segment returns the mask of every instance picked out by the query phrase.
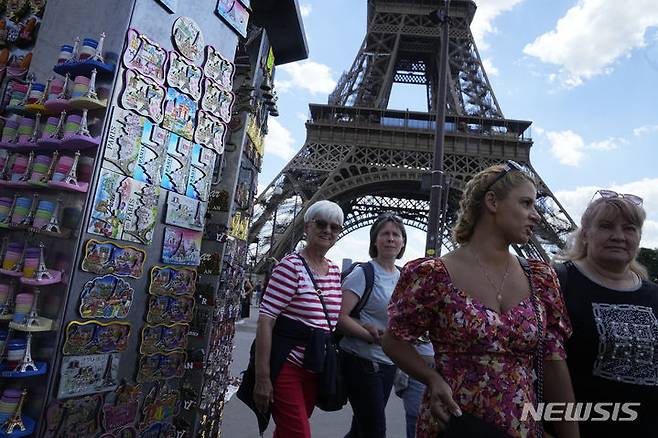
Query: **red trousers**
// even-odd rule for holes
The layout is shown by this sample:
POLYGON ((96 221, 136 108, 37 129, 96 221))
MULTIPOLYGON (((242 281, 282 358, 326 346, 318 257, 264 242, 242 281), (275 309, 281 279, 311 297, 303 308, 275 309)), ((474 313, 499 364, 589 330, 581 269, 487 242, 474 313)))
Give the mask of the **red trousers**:
POLYGON ((309 419, 313 411, 318 391, 318 375, 286 361, 277 377, 274 387, 274 400, 271 410, 272 416, 276 426, 273 438, 311 438, 309 419))

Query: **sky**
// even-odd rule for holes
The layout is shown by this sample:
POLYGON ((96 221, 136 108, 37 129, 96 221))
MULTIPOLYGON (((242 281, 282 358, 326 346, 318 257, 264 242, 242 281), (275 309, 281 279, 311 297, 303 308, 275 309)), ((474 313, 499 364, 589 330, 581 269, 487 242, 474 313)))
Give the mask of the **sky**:
MULTIPOLYGON (((658 0, 636 0, 625 2, 617 0, 478 0, 476 13, 471 28, 488 76, 505 117, 532 121, 533 146, 530 157, 532 165, 577 223, 584 209, 596 190, 603 188, 642 196, 647 214, 641 246, 658 249, 658 0)), ((366 0, 299 0, 309 48, 309 59, 278 67, 275 80, 281 117, 269 119, 263 168, 258 187, 264 189, 304 144, 308 103, 325 104, 341 73, 350 68, 364 37, 366 29, 366 0)), ((339 263, 344 257, 367 260, 368 236, 366 228, 343 237, 326 256, 339 263)), ((395 86, 389 108, 427 111, 423 87, 395 86)), ((403 262, 423 256, 425 233, 408 229, 409 241, 403 262)))

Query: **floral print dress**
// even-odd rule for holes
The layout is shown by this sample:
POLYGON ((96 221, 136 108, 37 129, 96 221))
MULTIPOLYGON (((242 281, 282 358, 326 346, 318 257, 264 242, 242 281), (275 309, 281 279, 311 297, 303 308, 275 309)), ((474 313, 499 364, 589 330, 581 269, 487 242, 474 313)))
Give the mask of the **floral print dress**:
MULTIPOLYGON (((441 259, 425 258, 408 263, 402 273, 389 305, 389 331, 395 338, 412 342, 428 330, 435 353, 435 367, 452 389, 454 399, 463 411, 472 413, 514 437, 535 437, 535 426, 532 416, 526 421, 520 421, 524 402, 536 402, 533 384, 534 356, 538 343, 538 325, 532 298, 528 297, 506 312, 498 313, 453 285, 448 272, 441 259)), ((563 360, 566 356, 563 342, 571 335, 571 328, 555 274, 548 264, 535 260, 529 260, 534 291, 540 300, 541 317, 544 329, 544 360, 563 360)), ((436 438, 439 427, 432 417, 427 391, 423 398, 417 425, 417 438, 436 438)))

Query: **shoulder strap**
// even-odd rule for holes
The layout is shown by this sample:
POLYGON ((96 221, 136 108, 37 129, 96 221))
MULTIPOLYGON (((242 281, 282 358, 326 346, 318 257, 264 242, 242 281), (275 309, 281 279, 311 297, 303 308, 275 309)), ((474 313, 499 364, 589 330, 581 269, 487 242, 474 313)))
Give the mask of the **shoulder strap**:
POLYGON ((331 323, 326 305, 322 296, 322 290, 318 285, 312 273, 312 272, 303 256, 299 253, 298 255, 302 262, 313 284, 316 293, 319 299, 329 327, 329 331, 332 333, 334 332, 334 328, 331 323))
POLYGON ((364 273, 365 279, 365 286, 363 294, 360 298, 356 305, 350 313, 350 317, 359 318, 360 313, 367 303, 372 291, 374 284, 374 267, 371 262, 366 262, 359 265, 362 269, 364 273))

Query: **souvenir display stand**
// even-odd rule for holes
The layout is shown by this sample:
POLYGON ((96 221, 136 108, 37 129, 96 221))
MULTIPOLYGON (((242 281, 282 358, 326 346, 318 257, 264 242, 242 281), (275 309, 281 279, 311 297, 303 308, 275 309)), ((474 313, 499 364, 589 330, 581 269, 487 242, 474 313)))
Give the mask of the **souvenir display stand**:
MULTIPOLYGON (((226 184, 232 199, 237 186, 247 178, 225 161, 225 143, 233 112, 234 55, 239 36, 245 36, 249 2, 242 2, 229 16, 223 1, 105 0, 49 0, 42 11, 38 1, 15 2, 27 10, 6 10, 5 27, 14 42, 0 52, 3 120, 0 148, 0 406, 0 436, 154 437, 219 435, 219 424, 231 354, 236 306, 235 295, 242 281, 249 214, 230 214, 211 208, 213 197, 226 184), (224 274, 222 259, 231 268, 224 274)), ((250 171, 249 192, 255 187, 255 173, 250 171)), ((242 140, 231 154, 242 156, 242 140)))

